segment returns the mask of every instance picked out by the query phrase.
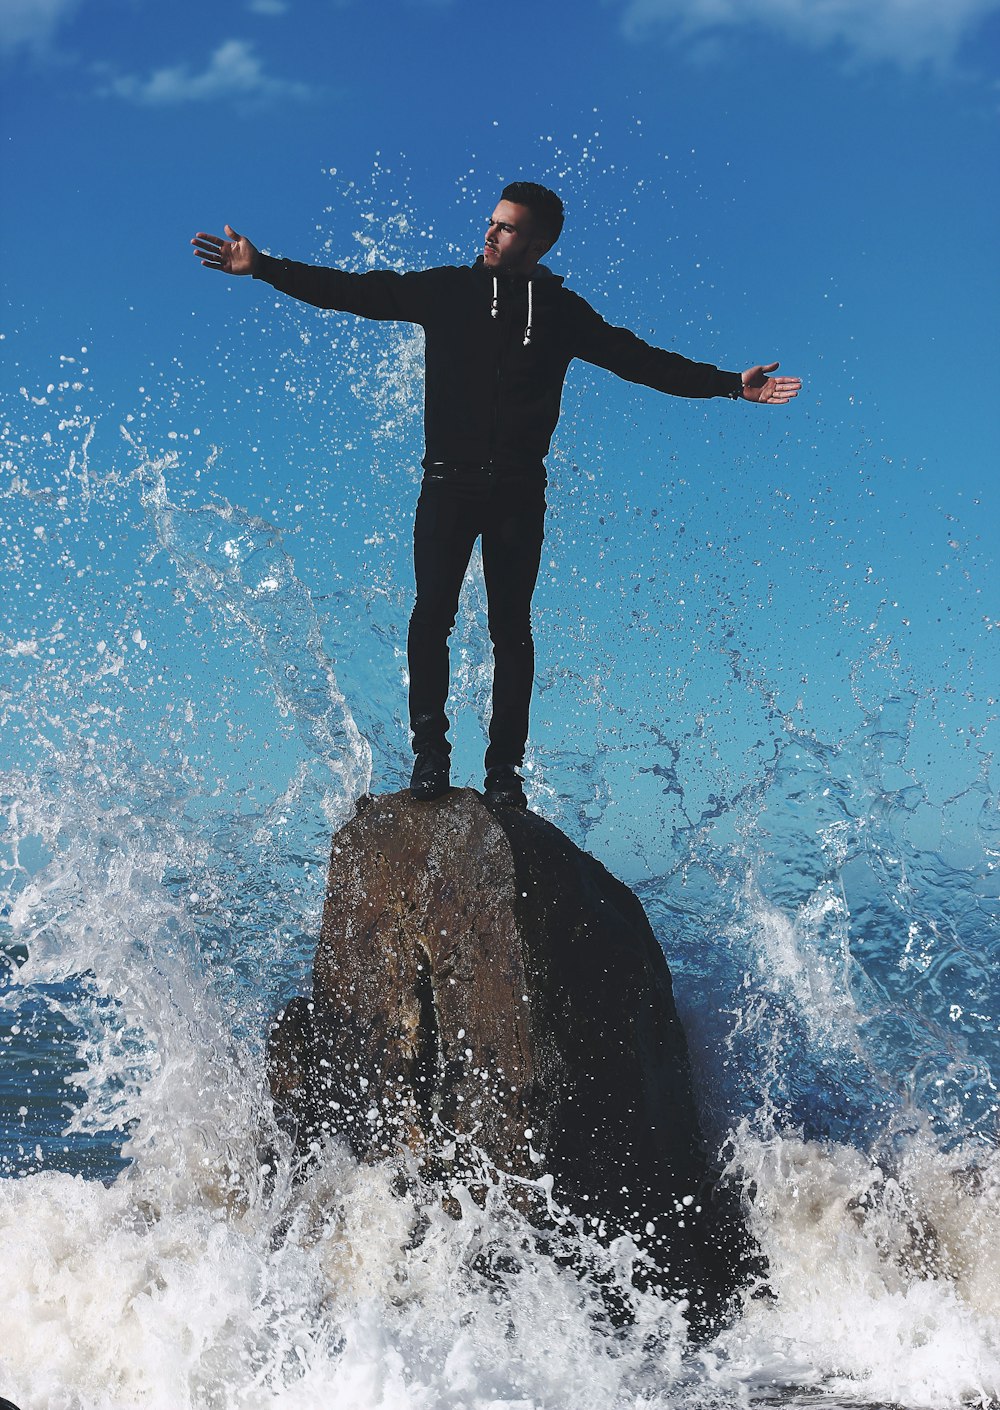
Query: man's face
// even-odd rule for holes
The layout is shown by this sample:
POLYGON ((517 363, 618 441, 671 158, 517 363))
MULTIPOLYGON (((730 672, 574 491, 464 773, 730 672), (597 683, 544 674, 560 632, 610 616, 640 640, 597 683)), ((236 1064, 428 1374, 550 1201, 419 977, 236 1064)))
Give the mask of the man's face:
POLYGON ((526 273, 533 269, 545 248, 545 242, 539 236, 530 210, 525 206, 502 199, 497 205, 487 228, 483 256, 486 267, 490 269, 526 273))

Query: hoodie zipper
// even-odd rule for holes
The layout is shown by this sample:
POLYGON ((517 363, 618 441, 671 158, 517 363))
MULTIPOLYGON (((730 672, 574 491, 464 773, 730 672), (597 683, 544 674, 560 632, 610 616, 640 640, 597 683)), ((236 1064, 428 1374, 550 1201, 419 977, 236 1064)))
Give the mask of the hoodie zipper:
MULTIPOLYGON (((494 275, 494 289, 491 307, 491 318, 495 321, 498 341, 492 422, 489 440, 491 451, 495 450, 498 435, 502 402, 504 358, 507 351, 514 314, 514 295, 512 287, 508 285, 505 291, 507 296, 501 301, 499 295, 499 282, 494 275)), ((527 297, 527 319, 522 346, 529 347, 532 340, 532 316, 533 312, 532 281, 528 280, 526 285, 527 297)), ((490 466, 494 465, 494 457, 491 453, 490 466)))
POLYGON ((503 384, 503 363, 511 322, 510 297, 503 299, 502 304, 495 298, 494 304, 497 338, 496 364, 492 421, 489 442, 491 451, 490 466, 494 464, 494 455, 499 429, 503 384))

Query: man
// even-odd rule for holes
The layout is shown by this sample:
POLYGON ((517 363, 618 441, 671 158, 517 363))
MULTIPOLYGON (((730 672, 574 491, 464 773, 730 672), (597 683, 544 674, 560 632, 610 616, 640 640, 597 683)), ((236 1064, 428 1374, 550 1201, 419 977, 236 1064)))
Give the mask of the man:
POLYGON ((234 275, 251 275, 305 302, 373 319, 415 322, 425 330, 425 457, 414 531, 416 598, 408 632, 409 708, 415 760, 410 788, 412 797, 425 801, 440 797, 450 786, 450 749, 445 709, 449 686, 448 640, 475 540, 481 538, 494 664, 493 706, 486 757, 485 797, 496 805, 526 806, 519 766, 523 763, 534 669, 530 605, 539 567, 545 508, 545 458, 559 414, 562 387, 570 360, 578 358, 665 393, 700 398, 717 396, 780 405, 798 395, 799 378, 773 376, 778 362, 730 373, 648 345, 627 330, 611 326, 539 261, 561 235, 564 208, 557 194, 531 181, 506 186, 487 226, 483 251, 473 266, 436 268, 403 274, 386 270, 355 274, 270 258, 226 225, 224 238, 200 232, 191 242, 203 266, 234 275))

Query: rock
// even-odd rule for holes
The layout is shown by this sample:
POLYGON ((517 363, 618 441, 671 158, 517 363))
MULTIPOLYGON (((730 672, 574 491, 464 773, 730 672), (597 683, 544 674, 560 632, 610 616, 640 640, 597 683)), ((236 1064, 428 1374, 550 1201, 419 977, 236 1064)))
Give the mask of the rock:
POLYGON ((676 1013, 668 968, 637 896, 551 824, 530 812, 490 807, 472 790, 453 790, 435 804, 417 804, 404 793, 374 797, 333 838, 326 904, 314 965, 312 1000, 294 999, 275 1023, 267 1054, 274 1107, 303 1149, 323 1131, 344 1135, 362 1161, 385 1159, 403 1143, 419 1154, 432 1176, 454 1168, 464 1143, 448 1165, 452 1135, 468 1138, 497 1168, 529 1182, 551 1175, 556 1201, 579 1216, 602 1220, 607 1236, 628 1232, 658 1261, 666 1284, 709 1313, 742 1281, 748 1244, 733 1198, 719 1194, 699 1130, 684 1035, 676 1013))

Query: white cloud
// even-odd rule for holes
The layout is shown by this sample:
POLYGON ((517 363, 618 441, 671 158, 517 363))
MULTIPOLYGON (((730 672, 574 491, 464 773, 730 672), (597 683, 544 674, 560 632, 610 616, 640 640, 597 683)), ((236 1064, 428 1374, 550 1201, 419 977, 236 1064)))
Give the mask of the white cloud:
POLYGON ((288 12, 289 6, 286 0, 249 0, 248 9, 253 13, 268 16, 278 16, 288 12))
POLYGON ((311 96, 311 90, 304 84, 270 77, 264 73, 261 61, 247 41, 232 39, 224 42, 212 54, 205 69, 197 73, 185 64, 157 69, 147 79, 130 75, 113 79, 102 89, 102 93, 153 106, 241 98, 283 98, 304 99, 311 96))
POLYGON ((59 25, 77 8, 79 0, 0 0, 0 51, 12 51, 22 47, 40 49, 47 47, 59 25))
POLYGON ((888 61, 910 70, 924 65, 944 67, 953 60, 959 47, 985 17, 1000 10, 1000 0, 751 0, 639 0, 626 0, 624 19, 626 33, 637 38, 653 27, 670 29, 678 40, 723 36, 726 31, 750 29, 816 48, 838 45, 854 58, 867 62, 888 61))

